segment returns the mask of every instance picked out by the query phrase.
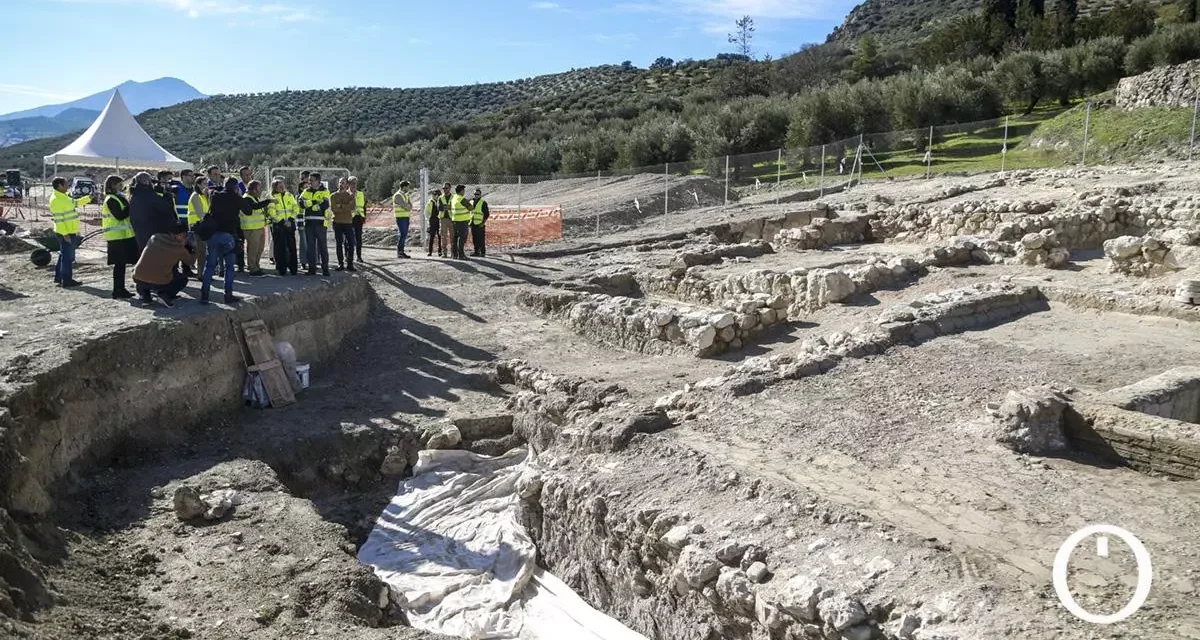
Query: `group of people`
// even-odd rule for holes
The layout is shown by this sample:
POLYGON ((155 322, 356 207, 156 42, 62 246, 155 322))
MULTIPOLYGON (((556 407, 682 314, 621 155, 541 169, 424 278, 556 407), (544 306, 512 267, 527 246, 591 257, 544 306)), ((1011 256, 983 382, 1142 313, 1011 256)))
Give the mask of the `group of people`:
MULTIPOLYGON (((332 224, 336 248, 337 270, 355 271, 355 257, 362 261, 363 229, 367 211, 362 184, 355 177, 343 178, 332 193, 317 172, 302 172, 299 193, 292 194, 284 178, 273 178, 268 195, 248 167, 240 167, 238 176, 225 178, 214 165, 201 174, 185 169, 176 177, 171 171, 159 171, 156 180, 146 171, 136 174, 128 191, 120 175, 108 176, 103 186, 101 231, 107 246, 107 263, 113 267, 113 299, 135 297, 126 287, 126 266, 134 265, 134 281, 141 303, 152 304, 154 294, 168 307, 193 276, 201 281, 200 303, 207 304, 214 274, 224 278, 225 303, 234 305, 240 300, 233 292, 235 271, 264 276, 261 264, 269 228, 274 266, 279 276, 297 275, 302 264, 310 275, 330 275, 327 233, 332 224)), ((436 244, 438 256, 466 259, 465 246, 469 234, 475 257, 486 257, 486 223, 491 214, 479 188, 468 200, 465 185, 431 190, 427 208, 429 237, 427 255, 432 256, 436 244)), ((91 197, 71 198, 65 177, 54 178, 50 207, 60 247, 54 282, 65 288, 81 284, 72 277, 75 250, 81 240, 78 208, 92 201, 91 197)), ((405 250, 414 203, 410 182, 404 181, 391 199, 397 226, 397 257, 409 258, 405 250)))

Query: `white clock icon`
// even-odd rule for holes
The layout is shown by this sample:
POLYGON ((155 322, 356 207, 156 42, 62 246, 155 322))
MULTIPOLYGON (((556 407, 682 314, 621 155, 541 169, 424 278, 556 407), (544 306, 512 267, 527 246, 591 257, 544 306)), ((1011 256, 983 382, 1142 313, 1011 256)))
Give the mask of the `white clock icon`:
POLYGON ((1108 625, 1122 621, 1130 617, 1142 607, 1148 597, 1151 588, 1153 575, 1151 559, 1149 553, 1143 544, 1129 531, 1112 525, 1098 524, 1083 528, 1071 535, 1058 550, 1054 562, 1052 574, 1055 591, 1061 603, 1074 615, 1082 620, 1093 624, 1108 625), (1109 554, 1108 547, 1108 539, 1109 535, 1118 537, 1133 551, 1138 571, 1138 579, 1133 598, 1121 610, 1109 615, 1094 614, 1083 609, 1076 601, 1070 591, 1067 582, 1068 565, 1075 548, 1090 537, 1096 536, 1096 552, 1099 557, 1107 558, 1109 554))

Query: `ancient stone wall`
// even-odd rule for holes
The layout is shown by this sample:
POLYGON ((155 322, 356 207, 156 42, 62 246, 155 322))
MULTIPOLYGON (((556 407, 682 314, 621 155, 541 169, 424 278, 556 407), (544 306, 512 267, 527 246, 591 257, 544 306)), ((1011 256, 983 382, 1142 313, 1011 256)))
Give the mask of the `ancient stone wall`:
POLYGON ((775 246, 780 249, 805 250, 826 248, 831 246, 867 242, 871 241, 871 223, 874 215, 860 212, 839 212, 838 216, 831 218, 816 218, 809 224, 802 227, 779 230, 774 239, 775 246))
POLYGON ((1104 243, 1105 256, 1109 261, 1109 267, 1112 272, 1138 276, 1154 276, 1192 265, 1200 264, 1200 228, 1186 228, 1181 227, 1163 231, 1155 231, 1143 236, 1123 236, 1109 240, 1104 243))
POLYGON ((1111 390, 1104 395, 1105 400, 1123 409, 1186 422, 1200 423, 1200 367, 1179 367, 1130 385, 1111 390))
POLYGON ((1119 81, 1115 94, 1115 103, 1119 108, 1163 107, 1191 108, 1200 89, 1200 61, 1190 61, 1182 64, 1155 68, 1142 74, 1124 78, 1119 81))
POLYGON ((1115 462, 1127 464, 1141 471, 1185 479, 1200 479, 1200 425, 1125 410, 1102 403, 1076 401, 1065 413, 1065 429, 1075 447, 1101 456, 1115 462))
POLYGON ((577 333, 615 347, 652 355, 678 353, 707 357, 738 349, 755 338, 766 328, 778 323, 783 316, 770 306, 748 305, 739 309, 739 313, 680 307, 631 298, 595 293, 561 292, 553 293, 531 290, 522 293, 518 298, 521 303, 540 315, 563 320, 577 333))

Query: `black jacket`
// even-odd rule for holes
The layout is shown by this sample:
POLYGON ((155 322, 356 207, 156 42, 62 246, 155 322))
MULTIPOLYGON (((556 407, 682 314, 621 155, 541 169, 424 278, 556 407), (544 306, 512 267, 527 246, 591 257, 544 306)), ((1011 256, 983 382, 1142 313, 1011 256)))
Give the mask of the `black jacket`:
POLYGON ((265 199, 255 203, 235 192, 223 192, 217 193, 212 196, 209 214, 213 218, 215 225, 214 231, 227 233, 236 236, 240 228, 239 214, 251 215, 254 210, 265 208, 270 203, 265 199))
POLYGON ((129 217, 134 229, 139 251, 144 249, 150 237, 159 233, 170 233, 178 222, 173 203, 165 198, 151 187, 145 186, 136 186, 132 188, 129 212, 129 217))

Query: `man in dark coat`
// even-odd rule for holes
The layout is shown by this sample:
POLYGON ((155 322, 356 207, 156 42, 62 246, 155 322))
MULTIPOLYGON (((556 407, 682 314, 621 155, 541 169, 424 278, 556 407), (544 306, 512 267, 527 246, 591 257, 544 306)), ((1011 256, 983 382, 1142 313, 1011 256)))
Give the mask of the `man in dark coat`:
POLYGON ((161 233, 170 233, 178 223, 174 205, 154 189, 150 174, 145 172, 140 172, 134 176, 134 183, 131 190, 130 211, 130 219, 134 228, 138 247, 139 255, 153 235, 161 233))
MULTIPOLYGON (((169 200, 154 188, 150 174, 145 172, 140 172, 134 176, 134 183, 131 190, 130 209, 130 220, 133 225, 138 246, 138 255, 141 255, 152 236, 162 233, 170 234, 177 225, 177 218, 173 201, 169 200)), ((142 304, 152 304, 151 289, 135 282, 142 304)))

